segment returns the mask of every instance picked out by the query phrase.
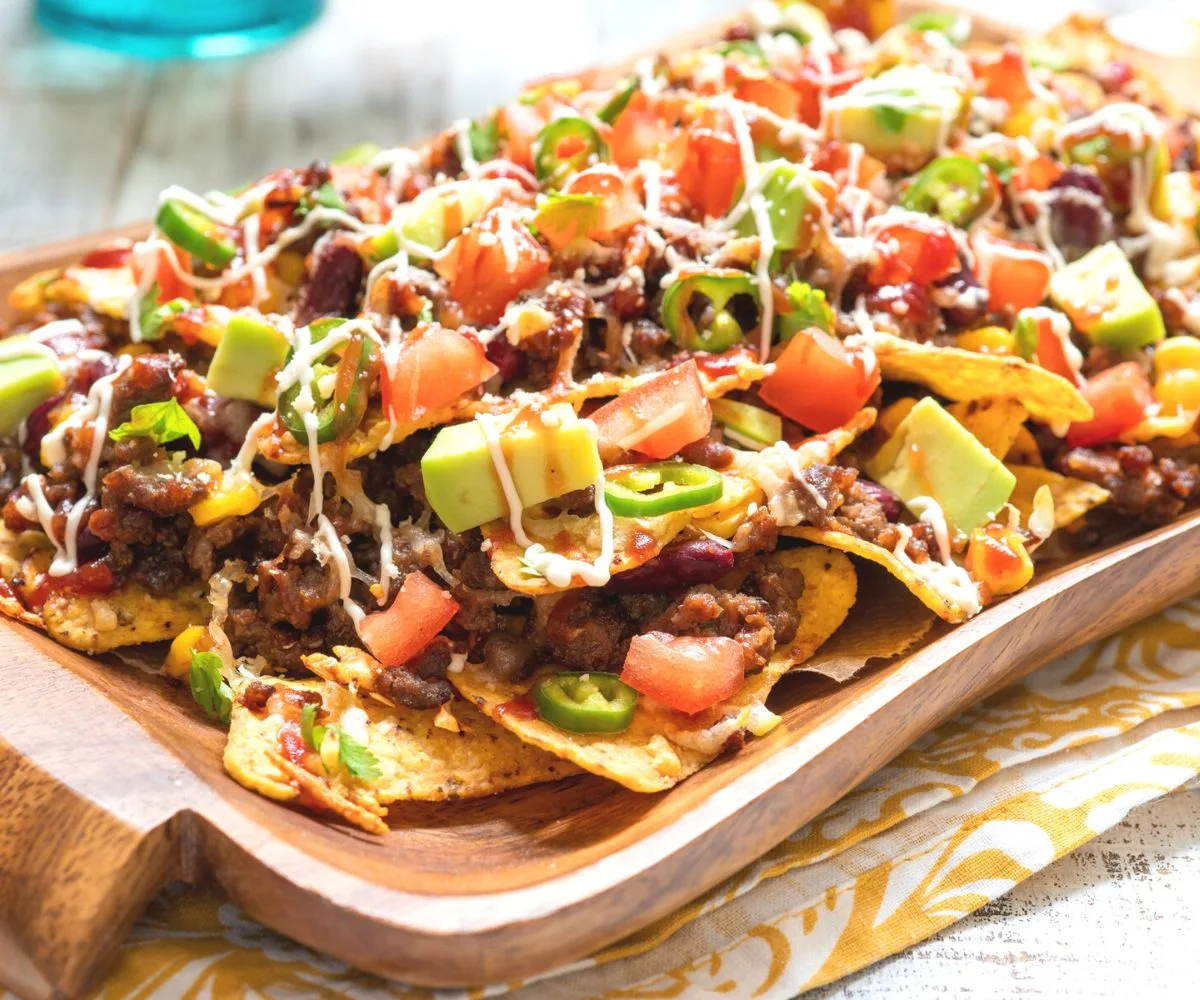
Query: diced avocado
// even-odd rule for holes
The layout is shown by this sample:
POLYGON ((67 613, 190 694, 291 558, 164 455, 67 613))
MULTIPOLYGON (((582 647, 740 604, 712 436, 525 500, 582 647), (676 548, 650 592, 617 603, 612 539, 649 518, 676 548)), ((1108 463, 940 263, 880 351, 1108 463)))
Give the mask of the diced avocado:
POLYGON ((439 251, 453 238, 483 215, 499 197, 497 182, 490 180, 463 180, 452 185, 429 189, 410 202, 397 206, 392 226, 364 241, 364 251, 368 259, 377 262, 395 255, 400 248, 393 226, 397 226, 408 240, 432 251, 439 251))
MULTIPOLYGON (((594 426, 578 417, 569 404, 555 404, 538 413, 523 415, 503 426, 496 420, 502 451, 523 509, 595 483, 602 472, 594 426)), ((508 506, 481 422, 475 421, 442 428, 420 462, 426 495, 435 512, 451 531, 460 532, 508 515, 508 506)))
MULTIPOLYGON (((780 159, 764 165, 763 170, 771 173, 762 190, 777 250, 810 249, 819 227, 824 208, 820 202, 834 197, 836 189, 828 175, 813 171, 801 165, 780 159)), ((757 220, 752 212, 747 212, 739 222, 737 230, 740 235, 755 235, 757 231, 757 220)))
POLYGON ((915 404, 880 451, 866 465, 872 477, 898 495, 906 505, 918 497, 932 497, 941 507, 951 531, 969 532, 992 519, 1009 499, 1016 483, 1015 476, 971 433, 932 398, 925 397, 915 404))
POLYGON ((962 114, 965 100, 962 85, 955 77, 920 65, 899 65, 858 83, 844 93, 827 101, 830 138, 862 144, 867 152, 894 167, 916 170, 947 145, 953 127, 962 114))
POLYGON ((1115 242, 1110 242, 1092 250, 1054 274, 1049 285, 1049 296, 1068 316, 1074 325, 1096 343, 1122 348, 1134 348, 1157 342, 1165 336, 1164 321, 1159 307, 1135 273, 1129 261, 1115 242))
POLYGON ((226 397, 257 402, 265 406, 274 405, 275 395, 274 375, 284 366, 289 346, 283 333, 261 319, 239 313, 231 316, 211 362, 207 377, 208 386, 213 392, 226 397))
POLYGON ((370 142, 361 142, 341 151, 330 159, 330 164, 334 166, 368 166, 381 151, 379 146, 370 142))
POLYGON ((0 436, 7 436, 13 433, 35 408, 62 390, 64 381, 54 354, 49 349, 25 337, 11 337, 0 340, 0 436))
POLYGON ((748 446, 757 448, 774 444, 782 439, 782 421, 780 416, 766 409, 724 398, 710 401, 713 417, 726 428, 726 432, 736 441, 740 438, 745 439, 748 446))

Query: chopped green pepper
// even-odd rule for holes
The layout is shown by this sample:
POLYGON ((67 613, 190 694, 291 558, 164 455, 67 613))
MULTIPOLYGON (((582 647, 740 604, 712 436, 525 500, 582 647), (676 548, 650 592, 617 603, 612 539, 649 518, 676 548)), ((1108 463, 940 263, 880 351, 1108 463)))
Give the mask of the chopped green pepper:
POLYGON ((534 688, 534 700, 541 718, 560 729, 575 733, 619 732, 627 729, 633 718, 638 698, 636 691, 620 680, 618 674, 601 672, 580 673, 576 672, 563 672, 542 679, 534 688))
POLYGON ((724 269, 685 276, 671 284, 664 295, 661 308, 663 324, 676 344, 686 349, 720 352, 740 342, 747 331, 753 329, 759 321, 761 308, 757 283, 751 274, 735 269, 724 269), (746 305, 741 321, 734 312, 739 304, 746 305), (752 310, 744 299, 741 303, 735 301, 741 296, 749 296, 753 303, 752 310))
POLYGON ((956 226, 966 225, 985 209, 992 194, 986 170, 981 164, 964 156, 952 155, 937 158, 922 169, 901 196, 900 203, 906 209, 927 214, 934 214, 956 226))
POLYGON ((170 242, 207 264, 222 269, 233 260, 237 252, 237 246, 231 235, 223 231, 219 223, 175 198, 168 198, 162 204, 155 219, 155 225, 170 242))
POLYGON ((722 497, 724 481, 719 472, 703 466, 680 462, 658 462, 626 469, 607 482, 605 489, 605 499, 613 515, 625 517, 651 517, 712 503, 722 497))
POLYGON ((640 77, 634 73, 621 88, 617 90, 606 104, 596 112, 597 118, 607 124, 613 124, 628 104, 634 93, 636 93, 640 85, 640 77))
MULTIPOLYGON (((326 443, 346 437, 356 429, 361 421, 368 403, 367 387, 376 372, 378 363, 372 342, 357 332, 344 346, 338 365, 315 364, 310 385, 317 419, 317 442, 326 443), (322 380, 331 373, 336 373, 335 387, 332 395, 326 399, 318 388, 322 380)), ((308 444, 309 437, 303 414, 296 406, 303 384, 298 381, 281 395, 277 404, 280 419, 299 443, 308 444)), ((313 343, 319 342, 333 329, 342 324, 345 320, 332 318, 313 322, 310 327, 313 343)), ((294 352, 289 351, 288 361, 294 352)))
POLYGON ((326 181, 317 188, 312 194, 312 200, 315 205, 343 211, 347 210, 347 204, 332 182, 326 181))
POLYGON ((594 127, 582 117, 567 116, 553 120, 538 133, 533 146, 533 154, 536 177, 543 181, 560 182, 570 173, 582 168, 592 156, 602 160, 607 157, 607 147, 594 127), (560 152, 565 145, 569 151, 564 155, 560 152))
POLYGON ((735 440, 757 450, 775 444, 782 439, 782 420, 779 415, 759 407, 725 398, 712 400, 711 405, 714 419, 724 426, 726 434, 735 440))
POLYGON ((826 333, 832 333, 834 322, 833 312, 826 300, 825 292, 813 288, 805 282, 795 281, 788 285, 787 294, 789 308, 786 312, 782 312, 779 317, 780 338, 782 342, 786 343, 799 332, 812 327, 816 327, 826 333))

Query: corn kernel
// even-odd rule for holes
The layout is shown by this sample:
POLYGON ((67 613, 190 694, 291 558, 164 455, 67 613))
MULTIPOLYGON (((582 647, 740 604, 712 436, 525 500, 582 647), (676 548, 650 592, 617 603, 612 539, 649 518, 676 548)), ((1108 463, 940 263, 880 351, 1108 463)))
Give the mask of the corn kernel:
POLYGON ((1016 592, 1028 584, 1032 578, 1034 571, 1032 560, 1026 549, 1023 537, 1017 532, 997 523, 993 523, 972 533, 965 562, 968 572, 973 579, 985 586, 992 595, 999 596, 1016 592))
POLYGON ((128 356, 132 357, 146 354, 152 352, 153 348, 149 343, 139 342, 124 345, 117 349, 116 354, 128 356))
POLYGON ((1177 410, 1188 411, 1200 410, 1200 370, 1194 369, 1169 370, 1159 376, 1154 387, 1154 395, 1162 405, 1165 413, 1171 413, 1177 410))
POLYGON ((305 278, 305 259, 303 254, 291 250, 280 252, 275 261, 276 272, 281 280, 290 285, 297 285, 305 278))
POLYGON ((254 511, 261 501, 258 492, 252 484, 243 482, 220 489, 212 495, 195 504, 188 510, 197 526, 207 526, 232 517, 244 516, 254 511))
POLYGON ((164 671, 168 676, 184 681, 188 676, 191 664, 192 649, 207 649, 209 645, 209 637, 207 628, 200 625, 189 625, 172 641, 163 666, 164 671))
POLYGON ((1010 355, 1014 353, 1015 338, 1012 332, 1004 327, 988 326, 964 332, 957 337, 956 346, 966 350, 989 354, 1010 355))
POLYGON ((338 770, 339 764, 340 736, 336 728, 331 727, 326 730, 319 749, 319 754, 325 770, 328 774, 334 774, 338 770))
POLYGON ((1155 371, 1160 374, 1167 371, 1183 369, 1200 369, 1200 338, 1188 335, 1181 335, 1168 338, 1160 342, 1156 348, 1154 356, 1155 371))

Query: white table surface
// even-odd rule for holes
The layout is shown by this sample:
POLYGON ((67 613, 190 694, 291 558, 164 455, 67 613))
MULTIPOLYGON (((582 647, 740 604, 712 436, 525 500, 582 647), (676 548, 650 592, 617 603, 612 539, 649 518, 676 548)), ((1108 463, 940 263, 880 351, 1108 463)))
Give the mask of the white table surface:
MULTIPOLYGON (((282 165, 305 163, 365 139, 394 144, 427 136, 456 118, 478 113, 533 77, 622 57, 669 35, 678 27, 740 6, 728 0, 438 0, 433 5, 396 0, 333 0, 320 25, 289 45, 248 60, 202 64, 141 64, 49 39, 33 28, 28 7, 18 0, 0 0, 0 250, 33 245, 151 216, 159 189, 172 182, 198 189, 233 186, 282 165)), ((979 997, 1179 997, 1200 995, 1194 963, 1200 902, 1200 792, 1185 792, 1139 809, 1118 826, 938 936, 810 996, 823 998, 928 997, 964 993, 979 997)), ((1048 15, 1051 1, 1011 0, 991 8, 1048 15)))

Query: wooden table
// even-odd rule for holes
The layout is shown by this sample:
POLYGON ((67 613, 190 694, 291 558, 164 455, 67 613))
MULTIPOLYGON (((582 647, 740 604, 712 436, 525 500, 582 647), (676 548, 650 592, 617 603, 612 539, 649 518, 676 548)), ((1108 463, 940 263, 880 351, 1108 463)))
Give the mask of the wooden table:
MULTIPOLYGON (((417 139, 506 97, 531 78, 619 57, 664 37, 684 23, 738 7, 727 0, 524 0, 519 4, 442 0, 432 5, 362 0, 334 0, 319 26, 286 47, 249 60, 203 64, 139 64, 49 39, 34 28, 23 4, 0 5, 0 250, 59 239, 148 217, 164 184, 180 183, 198 190, 233 186, 276 167, 324 157, 365 138, 392 144, 417 139)), ((926 997, 969 990, 974 996, 1105 997, 1195 995, 1192 932, 1200 912, 1200 795, 1193 790, 1150 804, 1104 835, 1022 884, 1016 890, 927 942, 812 995, 824 998, 926 997)), ((1005 9, 1034 9, 1045 18, 1049 4, 1010 0, 1005 9)))

